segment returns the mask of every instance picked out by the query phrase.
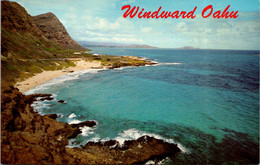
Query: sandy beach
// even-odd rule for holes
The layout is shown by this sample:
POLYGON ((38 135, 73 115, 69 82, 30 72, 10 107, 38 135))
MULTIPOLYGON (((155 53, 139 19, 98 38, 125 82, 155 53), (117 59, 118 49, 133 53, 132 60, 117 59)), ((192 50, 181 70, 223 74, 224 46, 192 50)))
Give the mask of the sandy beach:
POLYGON ((97 68, 101 68, 101 62, 96 61, 90 62, 86 61, 83 59, 78 59, 78 61, 73 62, 77 65, 74 67, 70 67, 60 70, 48 71, 44 71, 38 74, 23 81, 17 82, 15 86, 16 87, 23 93, 24 93, 30 89, 35 87, 46 82, 51 80, 57 77, 65 75, 71 72, 83 70, 88 69, 97 68))

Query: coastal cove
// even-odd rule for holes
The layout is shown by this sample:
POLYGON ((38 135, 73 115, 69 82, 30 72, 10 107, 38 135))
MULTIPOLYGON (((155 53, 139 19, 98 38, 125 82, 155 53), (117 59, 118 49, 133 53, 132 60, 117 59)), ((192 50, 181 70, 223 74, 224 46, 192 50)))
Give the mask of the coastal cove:
POLYGON ((257 2, 235 1, 224 2, 215 1, 208 5, 205 0, 195 1, 153 1, 149 0, 135 1, 85 1, 81 0, 73 2, 33 1, 1 1, 1 164, 162 164, 166 165, 199 164, 259 164, 259 31, 258 27, 259 13, 257 2))
POLYGON ((92 48, 94 53, 120 55, 132 55, 150 59, 158 62, 157 66, 138 67, 88 72, 71 77, 70 75, 64 76, 30 90, 26 94, 37 93, 50 93, 54 95, 56 101, 49 101, 39 102, 33 105, 39 113, 44 114, 56 113, 61 117, 56 120, 68 123, 77 123, 87 120, 94 120, 98 122, 97 126, 86 130, 70 142, 69 147, 84 145, 89 141, 105 141, 111 139, 118 140, 121 144, 126 140, 133 140, 142 136, 147 135, 170 142, 177 143, 183 152, 178 157, 167 159, 168 163, 192 162, 196 163, 215 162, 217 157, 220 163, 241 159, 243 163, 256 161, 258 156, 258 118, 257 114, 258 100, 257 85, 258 81, 257 70, 257 51, 200 50, 143 49, 97 48, 92 48), (245 83, 240 81, 244 75, 250 75, 245 83), (66 100, 67 104, 54 103, 58 100, 66 100), (246 155, 250 155, 251 159, 238 155, 242 152, 246 155), (224 67, 227 63, 231 64, 228 69, 224 67), (224 150, 224 158, 221 154, 220 150, 224 150), (190 81, 185 80, 187 75, 190 81), (247 64, 243 62, 246 58, 247 64), (202 149, 206 154, 201 153, 202 149), (223 80, 228 78, 228 82, 223 80), (229 156, 228 160, 225 155, 229 156), (231 148, 236 148, 236 151, 231 148))

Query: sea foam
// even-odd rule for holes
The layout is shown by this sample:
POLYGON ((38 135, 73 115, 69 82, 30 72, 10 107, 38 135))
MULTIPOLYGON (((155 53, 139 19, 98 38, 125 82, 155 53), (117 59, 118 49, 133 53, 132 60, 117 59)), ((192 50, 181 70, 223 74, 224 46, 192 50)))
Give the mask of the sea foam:
MULTIPOLYGON (((128 140, 135 140, 143 136, 147 135, 154 138, 164 140, 165 142, 177 144, 178 147, 180 148, 181 152, 185 153, 189 153, 189 150, 181 144, 176 142, 172 139, 163 138, 162 136, 155 134, 149 133, 133 128, 126 130, 121 133, 118 134, 118 135, 114 140, 118 141, 120 146, 123 146, 125 141, 128 140)), ((98 142, 104 142, 109 140, 111 139, 107 138, 100 139, 98 135, 97 136, 87 141, 98 142)))
POLYGON ((156 66, 167 65, 180 65, 184 63, 157 63, 156 66))
POLYGON ((188 152, 188 151, 184 146, 179 143, 176 142, 172 139, 167 139, 162 137, 162 136, 155 134, 149 133, 135 129, 136 128, 133 128, 126 130, 121 133, 119 133, 119 136, 114 139, 116 140, 121 144, 119 145, 123 145, 124 141, 129 140, 135 140, 143 136, 147 135, 151 137, 153 137, 157 139, 161 139, 165 141, 165 142, 177 144, 177 145, 181 150, 183 152, 188 152))
POLYGON ((68 124, 77 124, 82 122, 82 121, 75 119, 70 121, 69 120, 68 124))
POLYGON ((84 127, 80 127, 81 132, 82 131, 81 135, 84 136, 88 136, 92 134, 94 134, 95 127, 91 127, 85 126, 84 127))
POLYGON ((72 118, 76 117, 75 113, 73 113, 69 115, 68 118, 72 118))
MULTIPOLYGON (((44 108, 49 109, 49 108, 51 104, 48 103, 51 101, 47 100, 41 101, 42 98, 45 98, 43 97, 38 97, 31 105, 31 106, 35 112, 40 113, 38 114, 44 115, 44 113, 42 111, 44 108)), ((58 95, 53 94, 50 96, 54 99, 52 100, 56 100, 56 98, 54 98, 58 95)))

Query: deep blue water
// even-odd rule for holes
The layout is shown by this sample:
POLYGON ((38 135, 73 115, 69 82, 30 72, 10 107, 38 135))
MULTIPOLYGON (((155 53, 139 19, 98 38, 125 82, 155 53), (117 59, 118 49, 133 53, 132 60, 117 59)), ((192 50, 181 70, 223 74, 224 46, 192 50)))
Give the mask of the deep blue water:
POLYGON ((115 139, 120 140, 137 138, 145 134, 149 134, 158 138, 163 138, 167 141, 178 143, 184 152, 177 157, 168 159, 164 164, 205 164, 214 163, 218 164, 227 163, 251 163, 258 162, 259 138, 259 51, 207 50, 184 50, 162 49, 130 49, 108 48, 92 48, 94 53, 116 55, 129 55, 143 57, 159 62, 159 66, 150 66, 129 68, 76 73, 58 78, 29 92, 54 93, 57 100, 66 100, 68 104, 59 104, 55 101, 47 102, 42 106, 35 107, 42 113, 56 113, 64 115, 57 120, 65 122, 77 122, 87 120, 95 120, 99 123, 96 128, 90 129, 85 128, 83 134, 71 141, 72 145, 84 145, 88 140, 107 139, 115 139))

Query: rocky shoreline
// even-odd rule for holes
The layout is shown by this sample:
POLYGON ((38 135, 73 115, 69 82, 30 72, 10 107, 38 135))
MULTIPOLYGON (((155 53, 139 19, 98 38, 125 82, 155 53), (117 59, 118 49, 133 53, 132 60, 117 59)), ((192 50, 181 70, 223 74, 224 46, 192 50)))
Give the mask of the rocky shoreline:
POLYGON ((143 136, 136 140, 125 141, 121 147, 118 141, 112 140, 104 142, 88 142, 85 146, 70 148, 66 147, 68 144, 68 139, 74 138, 81 133, 80 127, 89 126, 87 127, 92 127, 97 124, 93 121, 87 121, 77 124, 69 124, 56 121, 57 115, 53 114, 42 116, 35 112, 30 105, 37 98, 41 97, 41 100, 50 100, 53 98, 48 94, 36 94, 24 96, 17 88, 11 87, 3 91, 2 90, 1 111, 1 162, 5 164, 87 164, 135 164, 144 163, 150 160, 160 160, 169 156, 173 156, 179 153, 180 151, 176 144, 171 144, 155 138, 147 136, 143 136))

